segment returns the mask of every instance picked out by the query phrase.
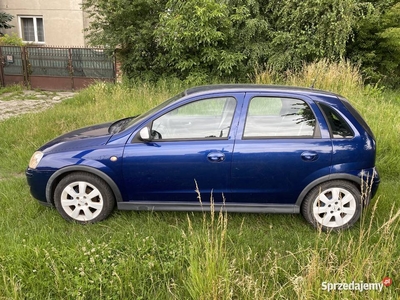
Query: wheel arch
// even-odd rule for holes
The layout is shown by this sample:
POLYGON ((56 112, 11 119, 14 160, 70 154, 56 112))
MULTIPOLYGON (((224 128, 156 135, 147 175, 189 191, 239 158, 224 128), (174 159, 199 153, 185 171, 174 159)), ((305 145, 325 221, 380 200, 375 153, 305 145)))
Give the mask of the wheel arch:
POLYGON ((95 168, 87 166, 69 166, 58 170, 54 173, 52 175, 49 179, 46 186, 46 199, 50 204, 54 205, 54 192, 57 185, 62 179, 69 174, 76 172, 84 172, 92 174, 97 176, 106 182, 111 189, 115 197, 116 202, 122 202, 122 196, 120 191, 118 187, 111 177, 99 170, 95 168))
POLYGON ((334 180, 341 180, 348 181, 352 183, 361 191, 361 181, 360 177, 354 175, 342 173, 335 173, 337 174, 332 174, 325 176, 322 177, 315 180, 306 186, 302 191, 298 197, 296 202, 296 206, 301 207, 303 201, 308 193, 315 187, 323 183, 334 180))

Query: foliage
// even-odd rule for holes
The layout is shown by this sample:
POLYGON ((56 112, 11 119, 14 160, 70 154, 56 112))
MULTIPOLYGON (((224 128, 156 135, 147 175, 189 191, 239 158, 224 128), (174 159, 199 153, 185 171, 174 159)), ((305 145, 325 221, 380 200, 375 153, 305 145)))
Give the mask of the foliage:
POLYGON ((154 37, 154 31, 159 21, 159 14, 163 12, 165 8, 166 0, 84 0, 83 7, 89 15, 92 20, 88 29, 88 37, 92 45, 107 45, 107 48, 113 48, 118 49, 118 55, 121 62, 124 73, 129 77, 148 77, 151 79, 160 74, 160 67, 154 63, 156 59, 162 53, 154 37))
POLYGON ((4 94, 20 95, 23 94, 23 86, 19 84, 12 84, 14 85, 9 85, 0 88, 0 95, 2 100, 4 100, 4 94))
POLYGON ((294 1, 284 1, 283 3, 276 1, 270 1, 267 7, 268 13, 271 17, 274 30, 272 34, 270 54, 268 57, 268 64, 280 70, 289 69, 299 69, 303 63, 313 61, 324 58, 331 60, 336 60, 340 58, 345 54, 346 48, 346 43, 351 36, 352 30, 363 10, 365 6, 359 4, 354 0, 296 0, 294 1))
POLYGON ((202 81, 216 77, 241 81, 246 80, 249 73, 253 72, 256 67, 263 68, 268 64, 281 71, 293 67, 300 68, 303 63, 323 58, 337 59, 344 55, 347 42, 362 10, 362 6, 354 0, 299 0, 280 2, 261 0, 190 0, 186 1, 174 0, 131 1, 127 0, 86 0, 83 6, 90 14, 93 21, 89 29, 89 37, 92 43, 97 45, 102 44, 111 47, 119 47, 125 73, 129 77, 143 77, 150 78, 165 76, 176 76, 182 79, 196 78, 202 81))
POLYGON ((15 26, 9 24, 9 22, 11 22, 14 17, 12 15, 2 12, 0 12, 0 29, 9 29, 15 26))
POLYGON ((5 34, 4 36, 0 37, 0 47, 1 45, 18 46, 23 46, 24 44, 21 38, 15 33, 11 33, 11 35, 5 34))
POLYGON ((400 5, 399 0, 307 0, 277 1, 257 0, 149 0, 86 0, 83 6, 93 20, 89 28, 89 39, 93 45, 106 45, 111 48, 118 48, 123 71, 128 77, 155 80, 165 77, 177 77, 193 83, 220 81, 246 81, 255 72, 262 72, 271 68, 278 72, 301 69, 303 64, 322 59, 337 61, 344 57, 360 67, 368 83, 376 83, 381 81, 390 86, 400 85, 400 5))
POLYGON ((199 78, 209 75, 223 76, 232 74, 233 71, 238 69, 245 56, 243 54, 232 49, 232 38, 234 34, 232 27, 234 24, 235 19, 242 19, 244 14, 231 14, 226 3, 210 0, 194 0, 182 2, 183 1, 170 0, 167 4, 165 12, 161 14, 161 19, 156 34, 166 54, 161 57, 160 61, 164 68, 170 67, 181 73, 183 78, 195 73, 199 78))
POLYGON ((368 82, 375 83, 381 81, 385 84, 394 87, 400 86, 399 82, 400 76, 400 1, 395 0, 375 1, 373 10, 369 16, 359 21, 359 26, 355 29, 354 38, 347 46, 347 56, 354 62, 360 63, 361 67, 368 82))

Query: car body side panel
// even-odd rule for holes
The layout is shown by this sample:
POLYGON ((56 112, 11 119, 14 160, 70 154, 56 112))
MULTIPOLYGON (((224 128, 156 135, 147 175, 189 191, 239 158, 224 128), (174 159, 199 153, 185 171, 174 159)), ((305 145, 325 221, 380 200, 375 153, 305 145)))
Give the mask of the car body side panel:
MULTIPOLYGON (((373 137, 368 134, 368 133, 357 120, 349 111, 342 101, 337 101, 333 103, 325 103, 339 114, 351 129, 354 134, 352 138, 332 138, 333 151, 332 160, 332 174, 357 174, 360 178, 359 174, 361 170, 367 170, 375 168, 376 143, 373 137)), ((325 99, 320 97, 314 99, 319 102, 324 102, 325 99)), ((373 172, 368 172, 372 174, 373 172)))
POLYGON ((59 176, 65 174, 64 170, 68 169, 68 172, 81 171, 85 171, 92 173, 103 174, 114 182, 116 186, 120 187, 120 192, 124 195, 124 185, 122 179, 122 156, 124 145, 114 146, 104 146, 87 150, 78 149, 73 151, 68 151, 57 153, 52 153, 43 157, 39 167, 33 170, 28 168, 26 172, 27 177, 31 190, 32 195, 39 200, 43 202, 51 202, 52 194, 47 191, 54 189, 53 183, 57 182, 57 177, 52 176, 56 171, 59 176), (115 156, 115 160, 110 158, 115 156))
POLYGON ((311 139, 294 141, 295 140, 280 140, 271 139, 267 140, 242 140, 236 142, 232 166, 232 201, 239 202, 247 202, 289 204, 294 204, 303 188, 318 177, 329 175, 331 171, 331 161, 332 145, 330 140, 311 139), (311 152, 317 154, 317 159, 313 161, 304 160, 302 155, 307 152, 311 152))

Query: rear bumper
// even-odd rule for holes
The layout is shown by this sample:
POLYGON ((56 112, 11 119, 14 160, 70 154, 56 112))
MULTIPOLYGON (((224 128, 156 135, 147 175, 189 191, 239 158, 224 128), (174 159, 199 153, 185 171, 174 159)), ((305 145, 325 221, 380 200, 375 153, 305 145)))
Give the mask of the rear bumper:
POLYGON ((364 200, 364 205, 368 205, 371 199, 373 199, 377 192, 379 187, 380 181, 380 177, 376 167, 367 170, 360 176, 362 181, 361 189, 362 196, 364 200))

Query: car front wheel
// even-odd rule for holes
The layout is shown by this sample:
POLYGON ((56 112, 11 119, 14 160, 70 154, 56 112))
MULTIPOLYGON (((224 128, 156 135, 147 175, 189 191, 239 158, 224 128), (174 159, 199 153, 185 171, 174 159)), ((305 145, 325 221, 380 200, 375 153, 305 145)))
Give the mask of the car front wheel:
POLYGON ((324 231, 345 229, 351 227, 360 217, 362 209, 361 200, 361 194, 358 188, 350 182, 339 180, 326 182, 312 189, 307 195, 302 204, 302 213, 305 219, 316 228, 320 228, 324 231))
POLYGON ((56 208, 63 218, 69 221, 75 221, 79 223, 94 223, 103 220, 109 216, 113 210, 115 205, 115 198, 109 186, 100 178, 92 174, 80 172, 76 172, 65 176, 58 184, 55 189, 54 196, 54 203, 56 208))

